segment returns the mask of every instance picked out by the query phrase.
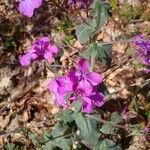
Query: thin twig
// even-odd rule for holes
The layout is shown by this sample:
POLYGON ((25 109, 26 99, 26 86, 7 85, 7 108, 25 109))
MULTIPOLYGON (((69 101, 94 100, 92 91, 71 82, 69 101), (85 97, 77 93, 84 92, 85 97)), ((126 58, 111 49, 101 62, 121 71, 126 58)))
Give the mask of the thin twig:
MULTIPOLYGON (((14 90, 10 96, 9 98, 8 96, 7 102, 0 110, 0 115, 3 111, 8 105, 10 103, 22 98, 26 93, 35 87, 38 83, 38 78, 41 74, 41 73, 43 70, 43 68, 40 69, 32 75, 28 77, 28 79, 27 83, 31 83, 26 85, 28 86, 24 87, 24 82, 16 89, 18 90, 14 90)), ((21 82, 23 80, 22 78, 21 82)))
POLYGON ((121 67, 126 64, 126 65, 131 63, 133 61, 135 61, 133 60, 137 57, 134 57, 129 60, 127 59, 123 61, 122 62, 120 65, 110 69, 102 74, 105 74, 102 76, 104 76, 103 80, 105 81, 110 74, 115 71, 121 67), (108 72, 108 73, 107 74, 107 72, 108 72))
POLYGON ((75 21, 79 22, 77 23, 82 23, 82 19, 81 21, 80 19, 76 17, 72 14, 67 11, 66 10, 66 9, 62 7, 57 3, 54 1, 51 2, 53 3, 48 2, 51 6, 52 4, 52 3, 63 12, 68 16, 75 21))
POLYGON ((72 136, 74 135, 72 134, 63 135, 65 134, 54 137, 53 138, 46 141, 42 143, 43 145, 52 140, 54 140, 58 138, 64 137, 65 138, 72 136))
POLYGON ((111 100, 112 95, 113 95, 123 90, 123 89, 135 86, 138 86, 143 84, 147 82, 150 82, 150 79, 145 80, 143 83, 135 83, 128 85, 125 86, 117 90, 109 95, 110 96, 105 99, 107 102, 110 98, 111 100))

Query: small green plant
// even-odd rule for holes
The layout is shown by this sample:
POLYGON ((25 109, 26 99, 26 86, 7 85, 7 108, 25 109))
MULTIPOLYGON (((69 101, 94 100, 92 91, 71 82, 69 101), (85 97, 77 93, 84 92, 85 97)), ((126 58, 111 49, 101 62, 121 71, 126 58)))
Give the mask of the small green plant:
POLYGON ((124 3, 123 5, 122 3, 122 6, 116 10, 120 13, 119 14, 120 17, 124 23, 128 23, 133 20, 136 19, 140 19, 141 16, 143 11, 143 7, 141 5, 133 7, 131 7, 128 3, 124 3))

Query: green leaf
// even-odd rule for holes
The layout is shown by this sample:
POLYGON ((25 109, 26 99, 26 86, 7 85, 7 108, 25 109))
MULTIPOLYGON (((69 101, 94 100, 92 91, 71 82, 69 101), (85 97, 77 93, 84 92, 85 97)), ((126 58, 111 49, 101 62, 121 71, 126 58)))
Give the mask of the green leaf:
POLYGON ((106 139, 102 141, 99 141, 97 145, 94 149, 95 150, 122 150, 122 148, 111 140, 107 139, 106 139))
POLYGON ((117 124, 123 121, 122 117, 117 113, 119 112, 113 112, 111 116, 111 123, 116 124, 117 124))
POLYGON ((94 43, 93 42, 90 46, 90 48, 86 51, 82 53, 81 52, 81 56, 86 57, 91 57, 89 58, 93 57, 98 58, 102 61, 102 63, 108 66, 109 67, 110 67, 112 58, 112 45, 110 44, 104 44, 98 43, 100 44, 94 43))
POLYGON ((109 44, 104 45, 98 44, 98 56, 104 64, 105 64, 110 67, 112 58, 112 46, 113 45, 109 44))
POLYGON ((92 34, 93 28, 94 28, 93 23, 94 22, 90 21, 89 22, 81 24, 81 25, 76 26, 76 35, 78 40, 83 44, 87 43, 87 41, 88 43, 92 34))
POLYGON ((95 0, 94 4, 93 5, 94 19, 93 19, 86 21, 87 22, 80 25, 77 25, 76 28, 76 35, 78 40, 83 44, 84 44, 90 41, 90 37, 91 39, 97 32, 98 31, 99 31, 107 20, 109 16, 108 11, 110 7, 108 3, 102 3, 97 0, 95 0))
POLYGON ((72 142, 71 144, 71 139, 66 139, 62 137, 58 138, 54 140, 51 140, 45 144, 44 149, 45 150, 53 150, 58 147, 62 149, 63 150, 70 150, 71 148, 72 142))
POLYGON ((115 129, 114 126, 115 125, 123 121, 122 117, 116 112, 114 112, 113 114, 112 112, 111 119, 108 123, 105 123, 100 130, 102 133, 107 134, 115 134, 114 129, 115 129))
POLYGON ((60 113, 55 114, 55 118, 58 119, 59 117, 60 121, 61 121, 65 123, 70 122, 74 121, 73 120, 73 118, 71 116, 73 112, 74 111, 70 110, 67 109, 62 112, 64 113, 58 112, 60 113))
POLYGON ((55 136, 53 137, 56 137, 64 134, 65 132, 66 130, 67 132, 68 126, 66 125, 61 121, 60 121, 56 123, 54 127, 54 129, 51 134, 55 136))
POLYGON ((67 132, 65 136, 65 133, 67 131, 68 127, 69 126, 67 126, 61 121, 59 121, 55 126, 53 131, 49 134, 45 136, 47 137, 46 140, 46 144, 44 146, 44 150, 53 150, 53 149, 58 147, 64 150, 68 150, 72 149, 70 148, 72 144, 72 142, 68 134, 68 138, 67 136, 67 132))
POLYGON ((82 107, 82 101, 79 97, 79 100, 72 103, 71 105, 74 109, 75 107, 75 112, 77 112, 81 111, 82 107))
POLYGON ((79 134, 80 139, 86 142, 91 145, 96 145, 98 141, 100 134, 100 133, 97 128, 97 121, 94 119, 89 118, 84 116, 83 114, 79 113, 75 113, 73 117, 74 117, 76 123, 80 132, 80 136, 79 134))
POLYGON ((103 134, 115 134, 114 130, 114 126, 112 124, 108 123, 109 124, 104 124, 100 130, 103 134))
POLYGON ((98 0, 95 0, 93 6, 94 15, 95 19, 95 29, 94 34, 100 29, 101 29, 104 24, 108 19, 109 17, 108 10, 109 12, 110 7, 108 3, 102 3, 98 0))

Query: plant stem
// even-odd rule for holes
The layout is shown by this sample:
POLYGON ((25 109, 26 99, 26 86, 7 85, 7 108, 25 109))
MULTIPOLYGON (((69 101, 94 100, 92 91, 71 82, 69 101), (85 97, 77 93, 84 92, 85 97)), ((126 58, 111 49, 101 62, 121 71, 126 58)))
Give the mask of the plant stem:
POLYGON ((58 138, 65 137, 63 138, 69 137, 74 135, 72 134, 63 135, 65 134, 54 137, 53 138, 46 141, 42 143, 43 145, 52 140, 54 140, 58 138))

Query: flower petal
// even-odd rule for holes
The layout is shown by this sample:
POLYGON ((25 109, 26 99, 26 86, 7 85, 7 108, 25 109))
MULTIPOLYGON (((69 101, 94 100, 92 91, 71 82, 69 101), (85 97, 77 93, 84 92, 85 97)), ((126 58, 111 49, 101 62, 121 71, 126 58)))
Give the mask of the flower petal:
POLYGON ((56 104, 60 106, 62 106, 66 108, 67 106, 67 104, 65 99, 63 95, 57 95, 56 98, 56 104))
POLYGON ((76 73, 75 70, 72 69, 68 71, 68 76, 67 74, 68 78, 70 78, 71 81, 73 85, 72 89, 73 87, 73 91, 76 91, 78 84, 78 79, 75 73, 76 73))
POLYGON ((90 97, 91 100, 93 100, 94 105, 98 107, 101 107, 104 103, 104 98, 103 94, 99 93, 94 93, 96 94, 92 94, 90 97))
POLYGON ((21 57, 20 60, 20 64, 23 66, 28 66, 30 63, 32 58, 31 57, 30 53, 27 53, 21 57))
POLYGON ((71 91, 72 91, 73 84, 70 79, 71 78, 66 77, 62 77, 57 81, 59 82, 58 93, 61 94, 66 94, 71 91))
POLYGON ((48 87, 49 91, 56 94, 58 91, 58 84, 56 80, 54 79, 52 79, 49 84, 48 87))
POLYGON ((87 60, 83 58, 79 61, 78 65, 78 69, 83 72, 89 72, 89 64, 87 60))
POLYGON ((57 53, 59 51, 57 47, 54 45, 49 45, 49 47, 48 47, 52 53, 57 53))
POLYGON ((51 52, 47 51, 45 51, 44 58, 49 62, 47 63, 51 63, 53 61, 53 57, 51 52))
POLYGON ((79 83, 78 88, 80 91, 82 95, 90 95, 93 89, 92 85, 90 84, 91 83, 86 80, 87 79, 82 79, 79 83))
POLYGON ((28 17, 32 17, 33 15, 34 9, 39 7, 42 3, 42 0, 20 0, 19 7, 19 11, 24 15, 28 17))
POLYGON ((46 37, 43 37, 37 40, 44 42, 49 42, 49 37, 45 36, 46 37))
POLYGON ((98 73, 92 72, 93 73, 88 73, 90 74, 86 75, 87 80, 91 82, 90 83, 94 86, 99 85, 97 84, 102 83, 102 78, 98 73))
POLYGON ((94 108, 94 106, 90 98, 86 97, 82 97, 83 101, 82 108, 84 112, 88 113, 92 113, 94 108))
POLYGON ((42 0, 32 0, 32 6, 35 8, 37 8, 41 6, 42 2, 42 0))

